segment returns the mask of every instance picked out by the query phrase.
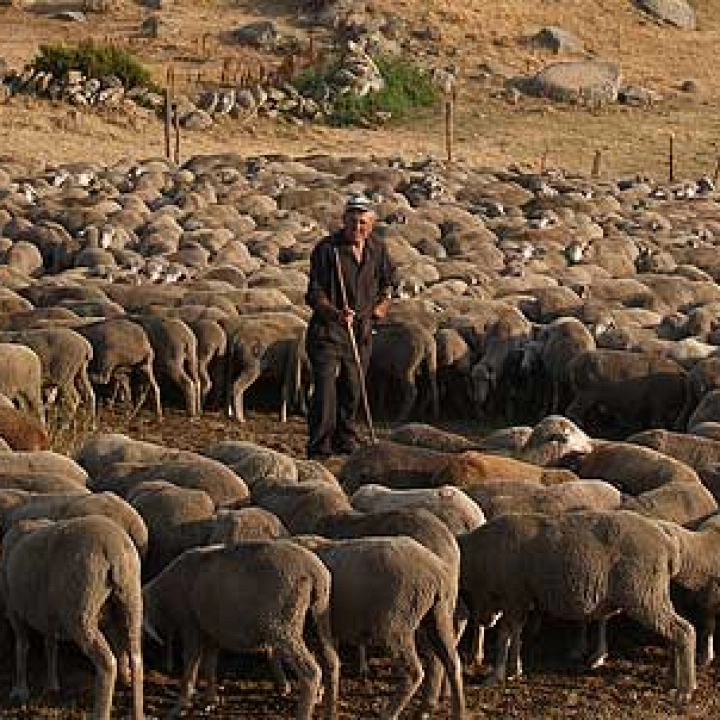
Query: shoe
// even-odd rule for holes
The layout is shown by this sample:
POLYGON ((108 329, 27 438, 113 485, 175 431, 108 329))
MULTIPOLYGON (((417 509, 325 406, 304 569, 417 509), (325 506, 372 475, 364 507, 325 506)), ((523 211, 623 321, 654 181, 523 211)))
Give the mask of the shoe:
POLYGON ((360 446, 357 442, 349 440, 341 441, 342 442, 333 443, 333 452, 337 455, 341 455, 345 456, 353 454, 360 446))

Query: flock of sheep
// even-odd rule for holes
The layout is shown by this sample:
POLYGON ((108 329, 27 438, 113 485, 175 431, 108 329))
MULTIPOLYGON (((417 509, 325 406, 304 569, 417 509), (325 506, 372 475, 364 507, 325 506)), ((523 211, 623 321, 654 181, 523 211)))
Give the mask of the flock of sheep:
POLYGON ((270 156, 247 158, 230 154, 195 157, 179 168, 163 160, 28 168, 0 158, 0 526, 0 597, 17 641, 15 699, 27 702, 29 630, 44 634, 49 687, 58 688, 57 640, 72 639, 95 666, 94 719, 110 718, 116 677, 132 684, 132 717, 143 717, 143 636, 164 646, 169 665, 180 648, 183 669, 175 715, 191 711, 199 673, 206 681, 207 703, 218 702, 218 651, 260 651, 267 656, 278 691, 297 693, 297 718, 310 718, 321 697, 327 717, 335 717, 341 671, 339 648, 356 647, 360 672, 368 672, 367 652, 385 651, 402 669, 382 717, 397 718, 416 700, 428 715, 448 698, 452 718, 465 718, 464 672, 480 673, 487 628, 493 627, 488 682, 521 675, 523 628, 538 613, 578 622, 574 660, 596 667, 608 656, 607 619, 621 611, 665 639, 672 649, 671 678, 677 701, 688 703, 696 686, 696 665, 712 663, 715 614, 720 605, 720 376, 719 197, 709 179, 665 185, 640 177, 605 180, 515 168, 503 171, 398 159, 270 156), (367 192, 379 210, 377 228, 397 268, 396 297, 389 320, 376 328, 368 381, 374 413, 399 422, 388 438, 351 454, 335 475, 326 466, 240 440, 226 440, 195 453, 112 434, 89 432, 71 457, 49 450, 52 425, 95 431, 98 401, 126 403, 133 414, 149 399, 159 421, 166 405, 181 402, 190 417, 218 407, 242 424, 248 389, 259 380, 272 390, 282 420, 303 410, 311 387, 304 347, 308 258, 313 246, 336 222, 350 192, 367 192), (476 442, 425 423, 443 415, 502 427, 476 442))

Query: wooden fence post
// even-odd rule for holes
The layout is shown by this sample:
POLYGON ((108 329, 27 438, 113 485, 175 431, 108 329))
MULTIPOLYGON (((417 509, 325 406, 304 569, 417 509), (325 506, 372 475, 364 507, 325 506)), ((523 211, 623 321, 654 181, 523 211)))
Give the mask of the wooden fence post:
POLYGON ((166 71, 166 83, 164 95, 164 128, 165 150, 165 156, 169 161, 171 158, 171 131, 173 107, 174 70, 171 64, 166 71))
POLYGON ((601 172, 602 155, 602 151, 600 149, 596 149, 593 160, 591 174, 592 177, 595 178, 599 177, 601 172))
POLYGON ((675 178, 675 168, 674 145, 674 133, 671 132, 669 136, 669 158, 668 163, 669 177, 669 181, 673 182, 675 178))

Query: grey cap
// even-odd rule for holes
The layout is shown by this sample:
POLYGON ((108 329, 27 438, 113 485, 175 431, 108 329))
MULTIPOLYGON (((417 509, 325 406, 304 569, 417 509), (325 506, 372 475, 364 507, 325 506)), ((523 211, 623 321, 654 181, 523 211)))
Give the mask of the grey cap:
POLYGON ((346 202, 345 209, 347 211, 353 211, 364 212, 373 211, 374 209, 372 201, 364 194, 354 194, 349 197, 346 202))

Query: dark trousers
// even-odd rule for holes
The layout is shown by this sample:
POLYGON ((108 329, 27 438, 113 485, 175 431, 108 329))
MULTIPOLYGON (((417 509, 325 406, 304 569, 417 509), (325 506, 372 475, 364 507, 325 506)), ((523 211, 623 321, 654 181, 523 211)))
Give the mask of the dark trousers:
MULTIPOLYGON (((308 414, 308 454, 329 454, 358 442, 354 427, 356 415, 361 402, 361 382, 358 370, 349 341, 342 342, 325 340, 319 341, 308 343, 307 352, 312 368, 314 387, 308 414)), ((366 374, 370 353, 370 342, 358 343, 358 348, 363 374, 366 374)))

